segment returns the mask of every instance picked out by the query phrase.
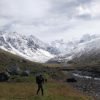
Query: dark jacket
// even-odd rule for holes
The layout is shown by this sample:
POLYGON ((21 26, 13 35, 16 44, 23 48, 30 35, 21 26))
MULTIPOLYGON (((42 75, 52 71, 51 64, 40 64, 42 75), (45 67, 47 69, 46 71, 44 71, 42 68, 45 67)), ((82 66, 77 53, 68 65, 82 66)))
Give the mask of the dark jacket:
POLYGON ((44 83, 44 79, 42 75, 38 75, 40 76, 36 76, 36 83, 39 84, 43 84, 44 83))

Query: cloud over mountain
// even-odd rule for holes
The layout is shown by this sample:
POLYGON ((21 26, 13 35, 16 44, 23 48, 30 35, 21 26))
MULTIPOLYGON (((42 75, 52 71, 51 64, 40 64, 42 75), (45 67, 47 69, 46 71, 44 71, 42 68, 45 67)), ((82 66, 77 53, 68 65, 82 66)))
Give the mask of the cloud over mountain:
POLYGON ((7 31, 14 31, 26 33, 35 34, 40 38, 45 41, 62 38, 67 39, 65 40, 70 39, 75 36, 80 34, 76 34, 82 30, 86 30, 81 32, 83 33, 94 32, 100 33, 98 25, 100 25, 100 24, 98 24, 100 21, 100 10, 99 12, 100 5, 100 1, 98 0, 0 0, 0 30, 7 31), (91 28, 90 29, 89 31, 87 27, 84 26, 89 25, 87 26, 91 28), (82 25, 80 29, 80 24, 82 25), (92 23, 93 23, 93 25, 89 24, 92 23), (78 29, 76 28, 79 27, 78 29), (70 33, 71 35, 68 34, 70 33), (74 33, 71 33, 72 32, 74 33))

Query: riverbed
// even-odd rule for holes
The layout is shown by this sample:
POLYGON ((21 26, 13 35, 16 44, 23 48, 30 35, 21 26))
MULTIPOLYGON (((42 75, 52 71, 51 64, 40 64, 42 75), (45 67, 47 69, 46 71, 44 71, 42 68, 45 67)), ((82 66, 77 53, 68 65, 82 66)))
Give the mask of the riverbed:
POLYGON ((64 71, 64 72, 67 76, 67 78, 73 78, 77 80, 77 82, 72 82, 68 83, 70 84, 75 88, 76 88, 81 91, 88 94, 93 96, 93 97, 97 99, 95 100, 100 100, 100 75, 98 72, 97 74, 93 72, 89 71, 76 70, 74 71, 64 71))

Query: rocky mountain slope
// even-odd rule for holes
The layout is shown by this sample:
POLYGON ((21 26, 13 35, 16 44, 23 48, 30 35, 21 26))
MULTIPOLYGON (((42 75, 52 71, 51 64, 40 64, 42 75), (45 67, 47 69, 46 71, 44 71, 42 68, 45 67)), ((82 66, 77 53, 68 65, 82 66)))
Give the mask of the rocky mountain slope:
MULTIPOLYGON (((91 61, 92 59, 96 59, 95 60, 99 58, 100 58, 100 44, 99 46, 100 40, 100 36, 98 35, 91 35, 87 34, 85 35, 84 35, 81 39, 73 41, 69 41, 71 42, 66 43, 66 48, 65 46, 64 52, 63 52, 58 56, 57 56, 54 58, 49 60, 49 62, 66 62, 66 63, 71 60, 75 60, 73 61, 77 62, 75 61, 79 62, 84 60, 85 63, 86 61, 86 57, 88 59, 87 62, 91 61)), ((58 48, 62 47, 62 48, 64 47, 60 45, 58 48)), ((56 45, 58 46, 58 42, 56 45)))
POLYGON ((20 56, 30 60, 32 61, 39 62, 45 62, 51 58, 55 57, 54 56, 54 54, 50 54, 52 53, 48 51, 49 46, 41 41, 35 37, 31 35, 29 36, 19 34, 14 32, 15 33, 8 33, 0 32, 0 48, 4 50, 8 51, 12 53, 20 56))
POLYGON ((100 60, 100 36, 99 36, 95 38, 90 40, 90 41, 85 42, 78 45, 77 48, 75 48, 73 52, 72 57, 73 62, 78 63, 84 63, 82 64, 88 63, 86 64, 95 63, 99 63, 100 62, 99 58, 100 60))
MULTIPOLYGON (((67 62, 71 60, 75 61, 76 62, 81 62, 79 61, 85 62, 86 59, 92 59, 98 59, 100 54, 100 44, 99 46, 100 40, 100 36, 98 35, 91 35, 87 34, 82 37, 82 38, 78 40, 68 41, 70 42, 65 42, 62 40, 58 40, 54 41, 49 44, 43 42, 38 39, 32 35, 23 35, 20 33, 12 32, 14 33, 7 32, 9 33, 0 32, 0 48, 11 53, 18 55, 32 61, 38 62, 42 62, 43 63, 48 61, 49 62, 67 62)), ((90 60, 86 60, 88 61, 90 60)))

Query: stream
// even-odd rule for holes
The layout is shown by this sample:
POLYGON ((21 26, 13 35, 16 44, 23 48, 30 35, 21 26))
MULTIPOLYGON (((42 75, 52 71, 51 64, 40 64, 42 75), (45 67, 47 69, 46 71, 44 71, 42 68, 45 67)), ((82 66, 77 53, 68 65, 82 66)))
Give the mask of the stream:
POLYGON ((100 81, 100 74, 96 73, 98 74, 92 72, 84 71, 76 71, 72 72, 72 75, 79 78, 83 78, 96 80, 100 81))
POLYGON ((67 75, 67 78, 74 78, 78 81, 76 82, 68 83, 70 84, 77 89, 89 94, 90 95, 96 98, 96 100, 100 100, 100 73, 92 72, 94 71, 88 71, 77 70, 73 71, 67 71, 63 72, 67 75))

